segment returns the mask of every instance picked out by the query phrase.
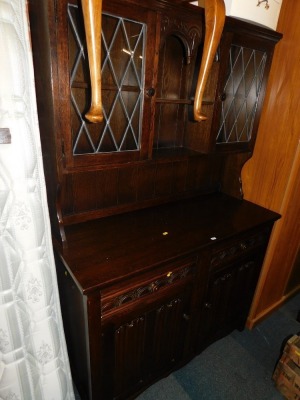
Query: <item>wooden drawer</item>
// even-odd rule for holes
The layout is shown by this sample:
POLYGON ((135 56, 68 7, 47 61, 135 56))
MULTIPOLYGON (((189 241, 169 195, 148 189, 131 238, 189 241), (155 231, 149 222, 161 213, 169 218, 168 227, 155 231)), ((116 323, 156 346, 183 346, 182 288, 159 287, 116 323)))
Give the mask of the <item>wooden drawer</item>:
POLYGON ((179 286, 185 285, 187 283, 192 280, 196 273, 196 257, 192 257, 187 259, 164 265, 142 276, 127 281, 116 287, 111 287, 106 289, 101 292, 101 314, 102 318, 110 315, 115 312, 120 311, 129 306, 133 306, 142 299, 146 302, 153 301, 153 296, 160 298, 165 292, 174 290, 179 286))
POLYGON ((229 241, 224 242, 214 248, 211 254, 210 264, 210 268, 213 269, 221 267, 225 264, 239 259, 249 254, 255 250, 259 248, 263 248, 267 245, 270 233, 270 228, 266 228, 266 229, 246 234, 238 237, 229 241))

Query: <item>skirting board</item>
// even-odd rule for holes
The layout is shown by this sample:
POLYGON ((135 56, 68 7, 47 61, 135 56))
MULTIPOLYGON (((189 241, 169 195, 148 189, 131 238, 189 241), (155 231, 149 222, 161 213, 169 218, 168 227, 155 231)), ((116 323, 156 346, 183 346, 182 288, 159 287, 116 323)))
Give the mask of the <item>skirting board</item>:
POLYGON ((295 295, 300 292, 300 285, 294 289, 290 292, 282 297, 279 301, 275 303, 270 307, 264 310, 264 312, 259 314, 256 318, 251 319, 249 316, 246 323, 246 327, 250 330, 252 329, 271 314, 279 308, 286 302, 295 295))

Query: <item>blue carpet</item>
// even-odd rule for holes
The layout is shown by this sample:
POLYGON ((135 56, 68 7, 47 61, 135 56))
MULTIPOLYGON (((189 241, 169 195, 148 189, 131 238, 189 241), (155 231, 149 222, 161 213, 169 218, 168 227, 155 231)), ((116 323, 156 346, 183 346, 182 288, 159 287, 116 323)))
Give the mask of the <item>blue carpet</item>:
POLYGON ((237 331, 211 345, 187 365, 169 376, 153 385, 139 396, 136 400, 275 400, 282 400, 283 396, 277 391, 272 380, 272 375, 277 362, 281 355, 282 346, 289 337, 300 332, 300 323, 296 320, 300 305, 300 294, 299 294, 250 331, 246 329, 242 332, 237 331))

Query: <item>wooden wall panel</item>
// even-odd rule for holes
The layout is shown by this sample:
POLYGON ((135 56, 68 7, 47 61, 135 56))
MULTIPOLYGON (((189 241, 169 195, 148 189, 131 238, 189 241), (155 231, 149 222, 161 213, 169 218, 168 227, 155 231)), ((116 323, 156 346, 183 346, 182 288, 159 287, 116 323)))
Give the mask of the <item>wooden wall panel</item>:
MULTIPOLYGON (((283 0, 282 8, 277 30, 283 33, 283 38, 276 47, 265 101, 254 154, 244 167, 242 173, 244 197, 249 200, 278 212, 282 215, 281 220, 277 222, 274 229, 256 294, 249 317, 248 326, 251 327, 261 319, 281 304, 286 298, 285 289, 294 264, 299 247, 300 237, 299 223, 300 217, 299 201, 300 197, 299 175, 300 171, 300 67, 300 26, 299 22, 300 8, 300 2, 283 0)), ((293 291, 297 290, 297 282, 293 291)))

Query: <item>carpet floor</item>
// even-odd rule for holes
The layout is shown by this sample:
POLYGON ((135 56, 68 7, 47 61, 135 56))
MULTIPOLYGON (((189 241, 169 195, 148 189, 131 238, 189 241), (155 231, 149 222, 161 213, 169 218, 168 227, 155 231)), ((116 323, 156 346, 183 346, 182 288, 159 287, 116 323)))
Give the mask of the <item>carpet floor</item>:
POLYGON ((234 331, 228 336, 214 343, 184 367, 158 382, 137 397, 137 400, 282 400, 283 396, 277 391, 272 380, 272 374, 281 355, 282 347, 286 340, 293 335, 300 333, 300 324, 297 320, 297 316, 300 309, 300 293, 290 300, 277 311, 250 331, 246 329, 242 332, 234 331))

